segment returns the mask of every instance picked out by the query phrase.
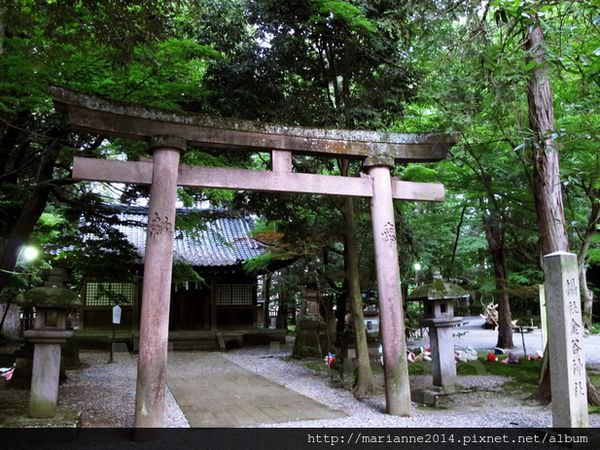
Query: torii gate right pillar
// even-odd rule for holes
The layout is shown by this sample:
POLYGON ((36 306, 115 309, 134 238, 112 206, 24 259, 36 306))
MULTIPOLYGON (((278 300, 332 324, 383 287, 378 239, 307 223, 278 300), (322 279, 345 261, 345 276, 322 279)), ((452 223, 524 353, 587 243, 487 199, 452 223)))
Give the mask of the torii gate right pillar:
POLYGON ((390 168, 394 166, 393 158, 377 157, 370 157, 365 160, 364 166, 373 181, 373 195, 371 201, 371 212, 377 275, 384 366, 386 410, 389 415, 407 416, 411 415, 411 404, 406 347, 398 257, 390 168))

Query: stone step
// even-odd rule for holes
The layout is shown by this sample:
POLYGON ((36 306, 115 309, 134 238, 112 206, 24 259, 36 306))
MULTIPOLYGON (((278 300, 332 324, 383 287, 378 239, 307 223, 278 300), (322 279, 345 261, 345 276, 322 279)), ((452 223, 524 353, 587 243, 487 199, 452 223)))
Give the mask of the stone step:
POLYGON ((216 341, 212 340, 199 340, 189 341, 186 340, 182 341, 169 341, 169 350, 174 351, 210 351, 219 350, 216 341))

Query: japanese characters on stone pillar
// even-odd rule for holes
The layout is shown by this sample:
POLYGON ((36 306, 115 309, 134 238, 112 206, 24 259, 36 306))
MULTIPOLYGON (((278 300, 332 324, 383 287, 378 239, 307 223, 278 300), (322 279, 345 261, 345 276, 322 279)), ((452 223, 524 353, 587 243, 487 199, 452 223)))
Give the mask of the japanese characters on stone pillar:
POLYGON ((557 252, 544 256, 545 290, 548 312, 548 337, 551 384, 553 427, 585 427, 589 425, 588 418, 585 358, 583 346, 583 330, 580 300, 577 259, 575 253, 557 252))

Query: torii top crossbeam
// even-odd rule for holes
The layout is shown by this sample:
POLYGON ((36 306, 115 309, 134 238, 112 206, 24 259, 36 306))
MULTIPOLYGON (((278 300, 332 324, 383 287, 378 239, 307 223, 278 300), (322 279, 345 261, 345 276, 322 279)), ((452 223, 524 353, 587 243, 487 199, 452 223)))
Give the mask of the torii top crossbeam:
POLYGON ((104 135, 146 140, 158 135, 177 136, 191 144, 205 147, 269 151, 274 150, 292 151, 298 153, 359 159, 381 155, 403 162, 435 162, 447 157, 448 147, 457 142, 455 136, 441 133, 403 133, 295 127, 166 111, 104 99, 100 97, 52 86, 51 91, 57 109, 68 112, 70 126, 104 135))

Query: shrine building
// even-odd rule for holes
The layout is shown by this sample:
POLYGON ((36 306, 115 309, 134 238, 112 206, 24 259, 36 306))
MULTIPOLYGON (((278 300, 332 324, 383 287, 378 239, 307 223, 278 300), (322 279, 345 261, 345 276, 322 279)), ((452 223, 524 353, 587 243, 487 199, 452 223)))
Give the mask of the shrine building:
MULTIPOLYGON (((195 281, 172 280, 169 321, 169 345, 172 350, 206 350, 237 346, 266 343, 285 340, 285 330, 279 330, 264 328, 263 301, 258 301, 257 288, 257 273, 250 273, 243 269, 244 262, 265 253, 265 246, 251 237, 257 219, 246 215, 211 210, 198 228, 182 230, 176 229, 174 237, 174 263, 190 267, 201 277, 195 281)), ((131 281, 110 281, 87 278, 83 283, 79 316, 79 328, 76 337, 83 346, 97 343, 112 332, 112 316, 113 298, 118 298, 122 309, 121 322, 117 327, 117 335, 135 351, 138 345, 144 259, 146 243, 147 207, 114 207, 117 224, 112 226, 115 231, 121 233, 133 248, 139 257, 131 267, 131 281)), ((179 216, 196 210, 183 208, 176 211, 179 216)), ((92 234, 84 234, 83 240, 100 239, 92 234)))

